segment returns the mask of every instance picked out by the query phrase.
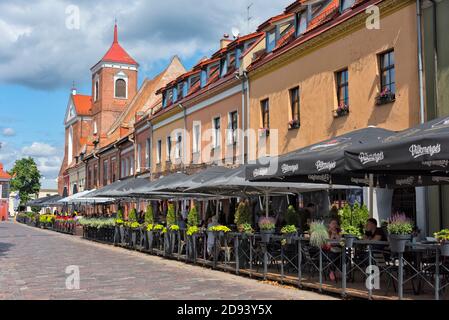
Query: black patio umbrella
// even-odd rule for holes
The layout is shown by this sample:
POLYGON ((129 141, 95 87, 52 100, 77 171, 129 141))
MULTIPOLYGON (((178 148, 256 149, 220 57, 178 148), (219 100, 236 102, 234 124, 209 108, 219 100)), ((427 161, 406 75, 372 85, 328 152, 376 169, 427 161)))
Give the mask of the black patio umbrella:
POLYGON ((136 178, 133 178, 135 177, 131 178, 115 181, 115 182, 93 192, 88 195, 93 198, 97 197, 101 198, 106 196, 106 197, 110 196, 111 192, 119 190, 119 188, 124 186, 130 182, 132 180, 136 178))
POLYGON ((405 176, 409 175, 434 176, 444 181, 444 176, 448 176, 449 170, 449 117, 444 117, 395 134, 391 134, 383 138, 376 143, 352 146, 345 151, 346 159, 346 169, 352 172, 402 175, 405 176))
POLYGON ((247 179, 251 181, 269 181, 280 180, 286 182, 299 182, 329 184, 354 185, 362 186, 369 185, 370 181, 365 175, 353 173, 350 175, 345 166, 345 150, 351 147, 368 144, 379 141, 394 134, 392 131, 374 127, 370 127, 359 130, 321 142, 276 158, 267 159, 263 159, 258 163, 269 163, 248 166, 247 173, 247 179))
POLYGON ((149 175, 145 175, 145 176, 128 179, 121 182, 117 184, 112 188, 108 190, 101 192, 96 195, 98 197, 127 198, 129 198, 131 193, 135 190, 143 186, 148 185, 152 183, 149 175))

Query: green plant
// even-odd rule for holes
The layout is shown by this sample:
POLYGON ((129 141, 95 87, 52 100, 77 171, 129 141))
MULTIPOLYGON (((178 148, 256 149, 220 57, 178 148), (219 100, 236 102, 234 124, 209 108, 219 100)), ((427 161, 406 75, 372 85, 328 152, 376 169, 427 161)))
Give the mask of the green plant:
POLYGON ((249 234, 254 234, 254 230, 251 225, 251 224, 246 223, 248 224, 243 224, 240 226, 240 230, 242 233, 249 234))
POLYGON ((154 224, 154 217, 152 205, 151 204, 147 206, 145 214, 145 224, 150 225, 150 224, 154 224))
POLYGON ((176 224, 176 216, 175 209, 173 204, 169 204, 168 206, 167 219, 166 217, 167 226, 169 227, 176 224))
POLYGON ((115 224, 116 226, 120 226, 124 225, 124 221, 121 219, 117 219, 116 221, 115 219, 115 224))
POLYGON ((187 225, 190 227, 194 227, 199 225, 199 219, 198 212, 196 206, 192 206, 188 214, 187 221, 187 225))
POLYGON ((449 242, 449 229, 443 229, 445 230, 441 230, 441 231, 434 234, 435 238, 441 243, 444 243, 449 242))
POLYGON ((342 230, 344 230, 347 234, 351 234, 357 236, 362 236, 362 231, 366 222, 369 218, 369 211, 365 204, 361 207, 359 203, 355 203, 353 207, 348 204, 343 207, 338 213, 341 226, 342 230))
POLYGON ((135 222, 137 222, 137 212, 135 208, 133 208, 130 212, 129 214, 128 221, 132 223, 135 222))
POLYGON ((350 225, 342 229, 342 235, 351 235, 356 237, 359 238, 363 235, 362 234, 360 231, 360 228, 358 228, 350 225))
POLYGON ((271 218, 263 217, 265 218, 261 218, 259 222, 259 226, 260 230, 265 231, 273 231, 277 228, 276 227, 273 219, 271 218))
POLYGON ((220 225, 221 226, 214 226, 209 228, 208 230, 214 232, 222 232, 226 233, 231 232, 231 228, 230 230, 228 227, 220 225))
POLYGON ((246 224, 250 224, 251 222, 251 216, 250 211, 248 205, 244 202, 240 202, 240 204, 239 204, 235 214, 235 221, 234 221, 237 226, 240 226, 246 224))
POLYGON ((118 220, 122 220, 123 222, 124 218, 123 211, 122 209, 118 209, 116 219, 118 220))
POLYGON ((149 231, 153 231, 154 229, 154 225, 152 224, 148 224, 147 227, 147 229, 145 230, 149 231))
POLYGON ((297 233, 297 227, 296 229, 295 225, 286 225, 288 226, 284 226, 281 230, 281 233, 284 234, 293 234, 297 233))
POLYGON ((188 236, 192 236, 199 233, 200 231, 200 229, 196 226, 192 226, 188 228, 187 233, 188 236))
POLYGON ((299 222, 299 215, 294 206, 290 205, 287 210, 285 217, 286 224, 289 225, 297 226, 299 222))
POLYGON ((159 232, 164 230, 164 226, 159 224, 157 225, 155 225, 153 229, 153 231, 159 231, 159 232))
POLYGON ((180 231, 180 227, 177 225, 171 225, 169 228, 170 231, 175 232, 180 231))
POLYGON ((392 217, 389 221, 388 226, 388 230, 389 234, 394 235, 409 235, 413 233, 413 225, 412 221, 402 214, 397 214, 392 217))
POLYGON ((313 221, 310 225, 310 244, 315 247, 320 248, 327 243, 329 236, 328 231, 323 221, 313 221))
POLYGON ((140 228, 142 226, 137 222, 133 222, 130 224, 130 228, 135 230, 140 228))

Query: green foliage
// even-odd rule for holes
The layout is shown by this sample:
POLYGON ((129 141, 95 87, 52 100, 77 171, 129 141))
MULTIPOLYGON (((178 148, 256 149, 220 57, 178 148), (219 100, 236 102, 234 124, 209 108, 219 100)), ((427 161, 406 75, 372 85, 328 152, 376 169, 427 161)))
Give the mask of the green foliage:
POLYGON ((176 224, 177 220, 177 219, 174 206, 173 204, 169 204, 168 206, 167 219, 166 217, 167 226, 169 227, 176 224))
POLYGON ((320 248, 324 245, 327 244, 329 237, 328 231, 326 227, 322 221, 315 221, 311 223, 310 228, 310 244, 315 247, 320 248))
POLYGON ((106 228, 111 228, 115 226, 116 224, 116 220, 112 218, 105 219, 103 218, 83 218, 78 221, 79 225, 83 226, 84 227, 90 227, 99 229, 106 228))
POLYGON ((390 220, 388 226, 388 230, 389 234, 394 235, 408 235, 412 234, 413 230, 413 226, 414 226, 411 220, 409 219, 404 215, 398 214, 399 215, 394 215, 390 220))
POLYGON ((235 221, 234 221, 237 226, 240 226, 246 224, 251 224, 251 216, 250 211, 248 206, 245 202, 241 202, 238 206, 235 216, 235 221))
POLYGON ((366 222, 369 218, 369 210, 365 205, 361 206, 359 203, 355 203, 353 207, 348 204, 338 212, 342 229, 344 234, 351 234, 357 236, 362 236, 362 231, 366 222))
POLYGON ((118 208, 117 215, 116 219, 118 220, 122 220, 123 222, 124 218, 123 210, 120 208, 119 210, 118 208))
POLYGON ((41 215, 39 218, 39 222, 42 224, 53 224, 55 222, 56 216, 52 215, 41 215))
POLYGON ((175 232, 180 231, 180 227, 177 225, 171 225, 169 228, 170 231, 175 232))
POLYGON ((241 229, 239 230, 241 233, 250 234, 254 234, 254 229, 253 229, 251 224, 244 224, 239 227, 241 229))
POLYGON ((297 211, 295 210, 294 206, 290 205, 287 210, 285 217, 286 224, 289 225, 298 226, 299 222, 299 215, 297 211))
POLYGON ((40 181, 41 175, 35 162, 33 158, 25 158, 16 161, 13 169, 9 172, 13 177, 10 182, 11 191, 18 191, 20 199, 20 204, 24 205, 31 200, 31 195, 34 195, 38 193, 41 187, 40 181))
POLYGON ((228 227, 220 225, 221 226, 214 226, 209 228, 208 231, 217 232, 222 232, 226 233, 231 232, 231 228, 230 230, 228 227))
POLYGON ((200 229, 196 226, 192 226, 187 229, 187 234, 188 236, 192 236, 199 233, 200 231, 200 229))
POLYGON ((281 233, 284 234, 293 234, 297 233, 297 229, 295 225, 286 225, 288 226, 284 226, 281 230, 281 233))
POLYGON ((449 242, 449 229, 443 229, 445 230, 441 230, 441 231, 434 234, 435 238, 440 242, 446 243, 444 242, 449 242))
POLYGON ((194 227, 199 225, 199 219, 198 212, 196 206, 192 206, 188 214, 187 221, 188 228, 189 227, 194 227))
POLYGON ((159 232, 164 230, 164 226, 159 224, 157 225, 155 225, 152 230, 152 231, 159 232))
POLYGON ((274 231, 276 228, 274 221, 272 218, 268 218, 264 217, 265 218, 261 218, 259 222, 259 226, 260 230, 265 231, 274 231))
POLYGON ((130 212, 129 214, 128 221, 132 223, 135 222, 137 222, 137 212, 135 208, 133 208, 130 212))
POLYGON ((150 224, 154 224, 154 217, 152 205, 151 204, 147 206, 145 214, 145 224, 150 225, 150 224))

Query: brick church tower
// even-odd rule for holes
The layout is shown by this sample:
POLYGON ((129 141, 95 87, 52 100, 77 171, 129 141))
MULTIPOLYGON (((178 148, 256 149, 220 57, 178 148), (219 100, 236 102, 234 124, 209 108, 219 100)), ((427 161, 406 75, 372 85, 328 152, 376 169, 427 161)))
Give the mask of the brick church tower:
POLYGON ((100 138, 106 134, 116 119, 135 96, 138 90, 138 64, 120 45, 118 39, 118 28, 115 24, 114 31, 114 37, 112 45, 102 59, 91 69, 92 75, 92 116, 93 120, 92 129, 92 134, 100 138))

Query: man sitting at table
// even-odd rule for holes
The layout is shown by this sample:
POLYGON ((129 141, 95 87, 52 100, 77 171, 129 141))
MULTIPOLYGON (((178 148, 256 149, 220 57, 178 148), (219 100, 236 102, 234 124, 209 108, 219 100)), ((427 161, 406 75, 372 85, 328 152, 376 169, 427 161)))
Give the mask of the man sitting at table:
POLYGON ((370 218, 372 219, 368 219, 365 229, 365 231, 364 240, 373 241, 388 241, 387 236, 384 231, 383 229, 378 227, 378 223, 376 219, 370 218))

